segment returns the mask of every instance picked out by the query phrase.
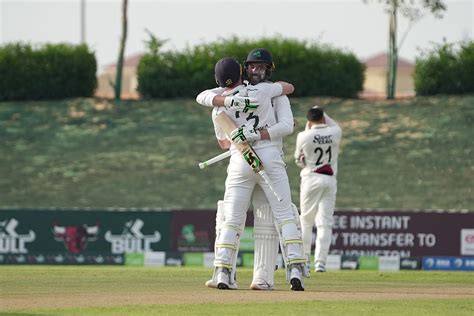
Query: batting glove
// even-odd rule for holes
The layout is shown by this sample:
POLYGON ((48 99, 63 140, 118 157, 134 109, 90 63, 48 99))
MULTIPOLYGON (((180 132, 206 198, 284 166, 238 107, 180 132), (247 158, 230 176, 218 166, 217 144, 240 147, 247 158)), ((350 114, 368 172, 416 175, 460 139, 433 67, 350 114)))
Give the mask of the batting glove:
POLYGON ((230 135, 231 139, 231 141, 237 144, 241 144, 245 142, 250 142, 258 140, 262 139, 261 138, 260 132, 256 130, 253 128, 249 128, 244 125, 244 126, 237 128, 232 131, 230 135))
POLYGON ((255 111, 258 107, 259 106, 257 98, 253 98, 244 96, 235 95, 233 96, 229 96, 225 97, 224 102, 224 106, 229 110, 240 111, 246 113, 251 113, 255 111))

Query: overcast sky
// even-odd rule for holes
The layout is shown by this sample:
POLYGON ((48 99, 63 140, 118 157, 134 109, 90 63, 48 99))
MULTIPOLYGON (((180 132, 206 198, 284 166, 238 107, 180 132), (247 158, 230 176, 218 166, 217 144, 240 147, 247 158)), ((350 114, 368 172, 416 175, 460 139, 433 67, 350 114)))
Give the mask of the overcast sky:
MULTIPOLYGON (((145 28, 154 33, 158 38, 169 40, 164 49, 180 50, 185 47, 213 41, 217 39, 234 35, 247 39, 255 39, 265 36, 279 36, 317 41, 354 52, 361 60, 388 49, 388 17, 380 3, 365 4, 362 0, 285 0, 281 1, 259 0, 210 0, 206 1, 194 0, 129 0, 129 30, 126 48, 126 55, 144 51, 144 41, 148 39, 145 28)), ((34 43, 57 42, 80 43, 80 0, 0 0, 0 45, 10 42, 22 41, 34 43)), ((428 15, 412 27, 400 51, 400 56, 412 61, 420 54, 420 49, 429 49, 433 43, 441 43, 444 37, 448 42, 456 42, 474 39, 474 0, 444 0, 448 7, 443 19, 438 20, 428 15)), ((101 70, 102 66, 115 62, 117 58, 121 28, 121 0, 86 0, 86 41, 95 52, 101 70)), ((408 20, 399 16, 399 39, 408 27, 408 20)))

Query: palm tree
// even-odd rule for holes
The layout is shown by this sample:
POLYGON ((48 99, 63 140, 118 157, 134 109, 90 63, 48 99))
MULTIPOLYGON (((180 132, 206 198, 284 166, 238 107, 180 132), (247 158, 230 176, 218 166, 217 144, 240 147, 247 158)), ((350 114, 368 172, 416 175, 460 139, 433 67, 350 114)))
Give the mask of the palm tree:
POLYGON ((115 100, 121 100, 122 73, 123 63, 125 46, 126 42, 128 25, 127 16, 128 0, 122 0, 122 34, 120 43, 120 47, 117 65, 116 70, 116 78, 114 88, 115 100))

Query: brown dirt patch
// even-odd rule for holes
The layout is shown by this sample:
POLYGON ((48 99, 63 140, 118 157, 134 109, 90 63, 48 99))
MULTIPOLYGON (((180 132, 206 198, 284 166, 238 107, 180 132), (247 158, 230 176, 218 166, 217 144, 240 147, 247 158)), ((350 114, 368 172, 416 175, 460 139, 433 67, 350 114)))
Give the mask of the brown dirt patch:
POLYGON ((302 301, 313 300, 323 301, 346 300, 396 300, 419 299, 474 299, 474 288, 453 288, 422 288, 418 289, 408 288, 398 288, 394 290, 384 290, 379 288, 353 292, 324 291, 308 290, 304 292, 294 292, 287 290, 276 290, 271 292, 246 290, 228 291, 205 289, 199 292, 186 292, 184 296, 182 291, 172 291, 148 293, 144 292, 124 294, 120 293, 75 293, 24 295, 12 295, 0 299, 0 310, 34 309, 51 308, 84 307, 139 305, 172 304, 217 303, 240 303, 282 301, 293 301, 298 300, 302 301))

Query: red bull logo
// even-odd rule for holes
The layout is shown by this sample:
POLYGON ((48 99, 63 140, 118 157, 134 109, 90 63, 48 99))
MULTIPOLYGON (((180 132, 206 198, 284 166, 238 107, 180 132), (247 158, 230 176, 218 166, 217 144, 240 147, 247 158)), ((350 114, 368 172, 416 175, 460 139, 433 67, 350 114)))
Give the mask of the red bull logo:
POLYGON ((72 253, 80 253, 86 248, 88 241, 94 241, 97 239, 99 230, 99 225, 89 226, 85 224, 81 226, 62 226, 54 225, 53 228, 54 237, 56 241, 62 241, 67 250, 72 253))

